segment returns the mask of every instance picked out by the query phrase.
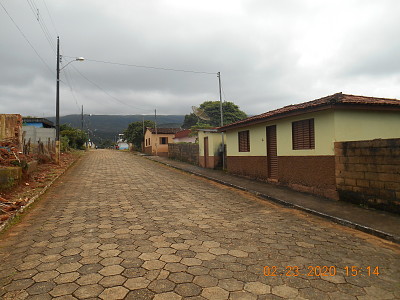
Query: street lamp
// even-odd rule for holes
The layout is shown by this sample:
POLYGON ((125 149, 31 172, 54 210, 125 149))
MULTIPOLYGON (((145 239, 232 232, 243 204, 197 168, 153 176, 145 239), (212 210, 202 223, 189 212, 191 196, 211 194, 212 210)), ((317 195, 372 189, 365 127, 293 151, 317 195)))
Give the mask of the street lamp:
POLYGON ((56 163, 59 164, 60 160, 60 146, 61 148, 60 141, 60 122, 59 117, 60 119, 59 112, 60 111, 59 104, 59 89, 60 75, 60 71, 66 67, 71 63, 75 61, 84 61, 84 57, 77 57, 76 59, 69 62, 63 67, 60 70, 60 63, 61 57, 59 51, 59 37, 57 37, 57 72, 56 93, 56 163))

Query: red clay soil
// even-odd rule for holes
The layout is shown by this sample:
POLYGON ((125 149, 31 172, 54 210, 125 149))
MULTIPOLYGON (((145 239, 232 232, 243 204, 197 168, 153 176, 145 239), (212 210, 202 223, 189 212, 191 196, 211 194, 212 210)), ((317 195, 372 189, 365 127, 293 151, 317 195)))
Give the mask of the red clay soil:
POLYGON ((62 153, 61 155, 60 166, 53 163, 49 163, 39 164, 37 171, 32 174, 27 178, 23 179, 20 184, 6 191, 0 192, 0 225, 16 213, 20 207, 26 205, 32 197, 37 195, 55 178, 60 174, 73 162, 79 157, 79 153, 62 153))
POLYGON ((33 160, 33 157, 30 155, 26 155, 19 151, 17 145, 11 141, 0 141, 0 166, 17 166, 21 164, 21 162, 29 162, 33 160))

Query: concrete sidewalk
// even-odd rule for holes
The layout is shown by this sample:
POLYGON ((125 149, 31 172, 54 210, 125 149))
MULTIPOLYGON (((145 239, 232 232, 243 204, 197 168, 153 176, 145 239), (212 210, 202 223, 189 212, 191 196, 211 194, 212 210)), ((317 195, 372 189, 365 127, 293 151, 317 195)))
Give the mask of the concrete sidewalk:
POLYGON ((261 198, 276 202, 287 207, 291 207, 325 218, 335 222, 382 238, 400 244, 400 216, 386 212, 363 208, 353 204, 349 203, 331 200, 316 196, 295 191, 285 187, 249 179, 226 173, 220 170, 207 169, 203 168, 183 162, 172 160, 164 157, 150 156, 143 156, 146 158, 180 170, 206 178, 225 185, 249 192, 261 198))

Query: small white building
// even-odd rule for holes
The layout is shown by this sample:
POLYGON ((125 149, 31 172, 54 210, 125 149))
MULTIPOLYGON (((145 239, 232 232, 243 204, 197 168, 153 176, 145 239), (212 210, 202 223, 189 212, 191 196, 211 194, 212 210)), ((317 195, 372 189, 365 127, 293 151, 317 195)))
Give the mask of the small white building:
POLYGON ((120 150, 127 150, 129 149, 129 145, 125 139, 124 140, 124 136, 123 134, 119 134, 118 136, 117 145, 117 149, 120 150))

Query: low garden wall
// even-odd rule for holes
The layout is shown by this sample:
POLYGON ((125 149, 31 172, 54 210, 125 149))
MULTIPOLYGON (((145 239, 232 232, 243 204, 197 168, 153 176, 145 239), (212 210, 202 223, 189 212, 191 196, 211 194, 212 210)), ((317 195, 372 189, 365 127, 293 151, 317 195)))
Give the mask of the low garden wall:
POLYGON ((169 158, 178 160, 186 162, 197 165, 199 164, 199 145, 194 143, 178 143, 174 144, 168 144, 168 156, 169 158))
POLYGON ((340 142, 335 142, 335 156, 336 182, 340 200, 347 201, 396 213, 400 214, 400 139, 376 139, 378 140, 362 141, 340 142))

